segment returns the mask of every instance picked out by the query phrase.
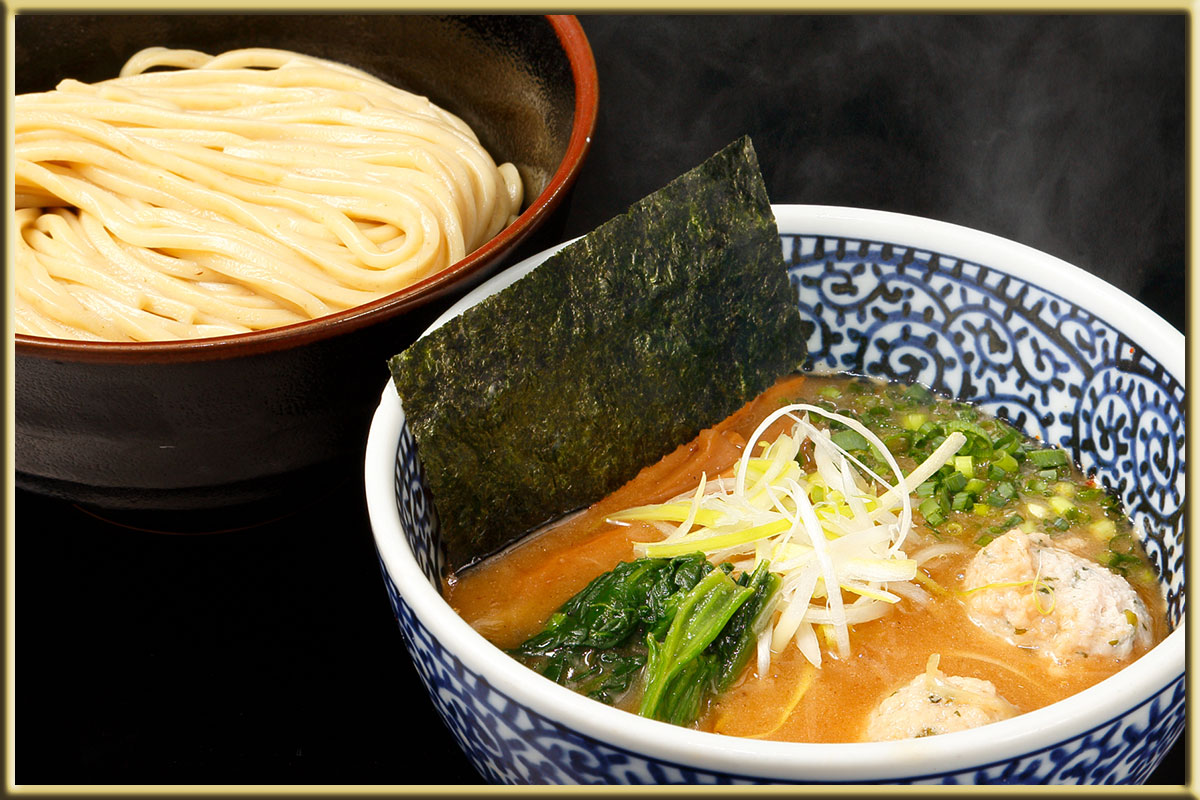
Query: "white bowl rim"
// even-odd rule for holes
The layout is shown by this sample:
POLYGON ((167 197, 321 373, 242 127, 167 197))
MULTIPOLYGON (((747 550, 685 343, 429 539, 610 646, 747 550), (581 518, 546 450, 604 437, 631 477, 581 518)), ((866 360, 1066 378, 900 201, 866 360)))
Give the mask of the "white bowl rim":
MULTIPOLYGON (((403 411, 391 381, 384 386, 368 439, 364 476, 369 515, 380 557, 405 603, 434 637, 468 669, 485 677, 496 691, 563 726, 617 749, 706 771, 760 778, 855 782, 938 775, 983 768, 1045 749, 1076 737, 1147 702, 1185 673, 1185 621, 1148 653, 1113 676, 1050 706, 971 730, 911 740, 868 743, 798 743, 755 740, 685 729, 623 712, 577 694, 533 672, 495 647, 457 615, 428 581, 407 545, 394 498, 394 467, 403 411)), ((1047 254, 1003 238, 948 223, 889 212, 828 206, 774 205, 775 215, 784 236, 818 221, 816 232, 904 244, 920 241, 922 248, 985 264, 1029 264, 1029 280, 1068 299, 1091 293, 1101 297, 1104 311, 1120 311, 1116 318, 1138 317, 1139 343, 1177 378, 1183 374, 1183 335, 1140 303, 1091 274, 1047 254)), ((430 331, 488 295, 514 282, 568 241, 519 262, 475 289, 432 324, 430 331)))

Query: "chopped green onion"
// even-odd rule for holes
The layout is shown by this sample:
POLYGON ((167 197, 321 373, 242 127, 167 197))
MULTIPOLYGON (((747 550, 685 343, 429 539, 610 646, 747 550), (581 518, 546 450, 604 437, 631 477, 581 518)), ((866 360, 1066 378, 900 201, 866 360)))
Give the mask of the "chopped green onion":
POLYGON ((1020 525, 1024 522, 1024 518, 1018 514, 1013 514, 1006 518, 998 527, 1001 529, 1000 532, 1006 532, 1020 525))
POLYGON ((933 527, 939 525, 946 520, 946 516, 938 500, 933 497, 922 502, 918 508, 921 514, 925 517, 926 523, 933 527))
POLYGON ((1033 450, 1028 453, 1029 460, 1036 466, 1043 469, 1053 467, 1066 466, 1070 463, 1066 452, 1060 449, 1055 448, 1051 449, 1033 450))
POLYGON ((910 400, 922 404, 927 404, 933 401, 933 393, 926 387, 914 383, 905 391, 904 396, 910 400))
POLYGON ((1022 439, 1018 432, 1010 429, 999 437, 993 442, 993 448, 998 451, 1002 451, 1013 454, 1021 450, 1022 439))
POLYGON ((1141 563, 1137 556, 1120 553, 1110 552, 1107 556, 1107 561, 1106 566, 1113 568, 1121 568, 1132 565, 1141 563))
POLYGON ((1054 510, 1060 515, 1066 515, 1067 512, 1075 508, 1074 503, 1070 500, 1061 496, 1056 495, 1049 498, 1049 503, 1054 510))
POLYGON ((1049 528, 1055 531, 1064 531, 1070 528, 1070 521, 1063 517, 1057 517, 1047 525, 1049 528))
POLYGON ((1019 464, 1015 458, 1009 453, 1003 452, 1001 456, 993 462, 997 467, 1007 473, 1013 473, 1018 470, 1019 464))
POLYGON ((960 472, 953 472, 942 481, 942 486, 947 492, 952 494, 964 490, 968 481, 960 472))
POLYGON ((1072 523, 1083 523, 1090 522, 1091 520, 1090 516, 1081 509, 1076 506, 1066 511, 1063 516, 1072 523))
POLYGON ((1133 537, 1129 533, 1125 533, 1114 536, 1109 542, 1109 549, 1115 553, 1129 554, 1135 552, 1136 547, 1136 543, 1133 537))
POLYGON ((991 441, 987 431, 980 425, 973 421, 975 417, 971 414, 970 418, 964 419, 948 420, 944 426, 945 430, 950 431, 960 431, 972 439, 985 444, 989 451, 992 447, 991 441))

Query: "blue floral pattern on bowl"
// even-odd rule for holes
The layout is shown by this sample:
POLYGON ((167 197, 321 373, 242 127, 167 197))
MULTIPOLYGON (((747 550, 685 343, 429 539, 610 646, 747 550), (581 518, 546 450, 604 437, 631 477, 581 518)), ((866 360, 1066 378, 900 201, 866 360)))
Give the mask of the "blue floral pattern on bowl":
MULTIPOLYGON (((1184 386, 1139 344, 1136 332, 1122 331, 1063 298, 1001 271, 953 257, 891 243, 813 234, 783 233, 780 240, 809 332, 809 370, 851 372, 922 383, 944 394, 970 401, 1067 450, 1096 480, 1117 493, 1144 534, 1145 543, 1167 590, 1169 623, 1178 626, 1185 612, 1183 518, 1185 472, 1184 386)), ((650 758, 572 730, 513 699, 463 664, 414 614, 383 565, 383 576, 392 606, 415 665, 443 719, 481 774, 490 782, 514 784, 744 784, 781 782, 650 758)), ((1182 732, 1185 720, 1185 680, 1182 674, 1131 709, 1070 739, 1022 755, 963 771, 908 775, 890 782, 926 784, 1143 783, 1182 732)), ((407 542, 429 584, 440 588, 441 558, 435 519, 411 436, 405 427, 395 452, 395 498, 407 542)))

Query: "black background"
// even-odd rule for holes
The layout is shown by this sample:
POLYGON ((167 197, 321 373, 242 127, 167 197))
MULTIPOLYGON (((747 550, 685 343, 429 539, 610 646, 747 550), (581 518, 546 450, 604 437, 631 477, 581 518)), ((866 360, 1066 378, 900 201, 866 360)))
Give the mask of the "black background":
MULTIPOLYGON (((1185 329, 1186 114, 1187 17, 1179 14, 1132 16, 603 16, 582 18, 599 68, 601 109, 591 151, 569 204, 551 227, 517 254, 521 258, 560 238, 583 234, 744 133, 752 135, 773 202, 848 205, 912 213, 970 226, 1033 246, 1101 276, 1185 329)), ((385 596, 370 537, 359 474, 350 473, 282 519, 237 531, 196 536, 160 535, 113 524, 71 505, 16 493, 16 781, 23 784, 193 783, 304 784, 466 784, 480 781, 434 712, 410 664, 385 596)), ((1182 741, 1152 779, 1160 784, 1185 781, 1182 741)), ((362 381, 382 387, 387 378, 384 364, 362 381)))

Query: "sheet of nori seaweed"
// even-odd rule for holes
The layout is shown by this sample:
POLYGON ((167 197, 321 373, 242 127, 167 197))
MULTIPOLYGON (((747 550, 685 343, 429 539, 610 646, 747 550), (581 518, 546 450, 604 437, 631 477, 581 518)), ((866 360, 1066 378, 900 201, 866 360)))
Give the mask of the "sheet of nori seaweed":
POLYGON ((776 224, 750 139, 745 137, 552 256, 526 276, 414 343, 388 361, 439 517, 448 567, 457 570, 497 551, 546 522, 602 498, 647 466, 741 407, 780 377, 798 368, 806 354, 794 289, 788 281, 776 224))

